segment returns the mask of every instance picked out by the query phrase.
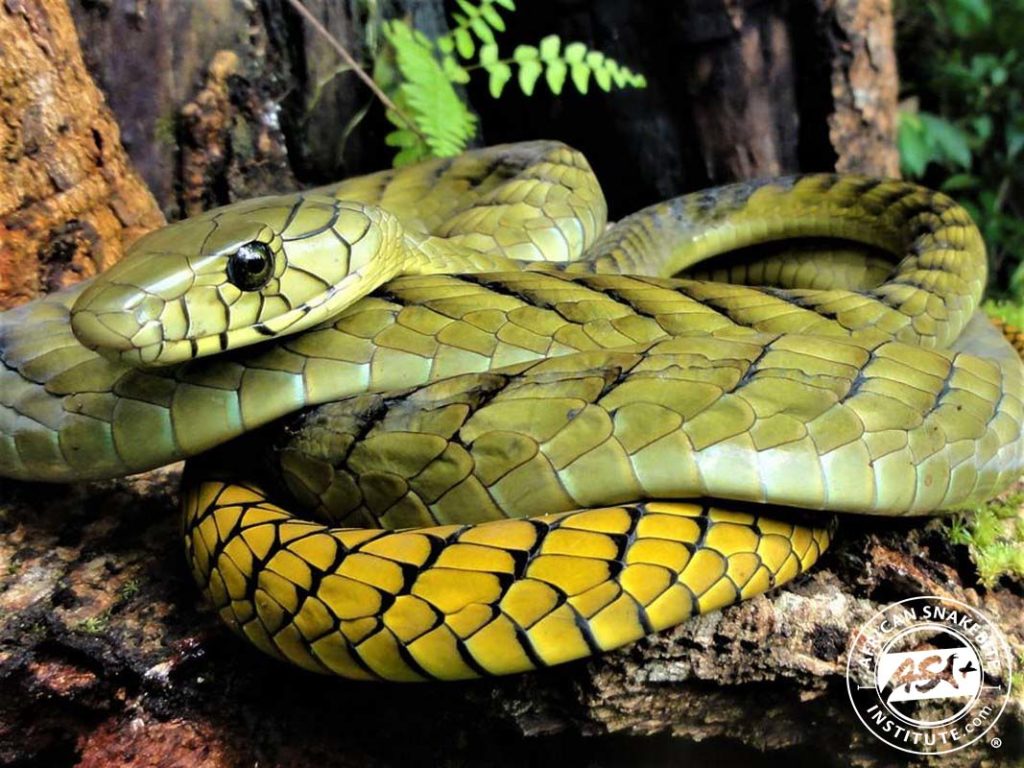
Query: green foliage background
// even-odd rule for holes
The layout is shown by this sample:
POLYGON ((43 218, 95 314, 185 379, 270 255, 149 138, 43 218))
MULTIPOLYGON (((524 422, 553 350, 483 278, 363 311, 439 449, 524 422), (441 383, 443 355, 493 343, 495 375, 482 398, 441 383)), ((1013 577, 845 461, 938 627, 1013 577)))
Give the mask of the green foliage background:
POLYGON ((903 175, 948 192, 969 209, 986 237, 992 267, 990 293, 1019 305, 1024 299, 1024 114, 1024 0, 897 0, 897 43, 903 92, 898 138, 903 175))

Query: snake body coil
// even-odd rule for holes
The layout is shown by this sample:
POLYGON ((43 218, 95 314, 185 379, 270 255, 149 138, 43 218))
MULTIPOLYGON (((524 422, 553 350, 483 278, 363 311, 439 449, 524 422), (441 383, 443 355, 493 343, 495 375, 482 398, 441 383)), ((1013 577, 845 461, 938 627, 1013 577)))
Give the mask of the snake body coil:
POLYGON ((927 513, 981 501, 1021 474, 1024 372, 1015 351, 974 314, 984 282, 986 255, 968 214, 942 195, 903 182, 820 175, 738 184, 658 203, 605 230, 604 197, 583 156, 557 142, 535 142, 487 149, 343 182, 314 192, 236 203, 140 239, 125 260, 93 282, 0 314, 0 475, 61 482, 124 475, 210 451, 187 467, 183 499, 189 565, 227 623, 265 651, 309 669, 363 679, 450 679, 534 669, 606 650, 781 584, 809 567, 829 542, 829 521, 811 525, 780 508, 893 515, 927 513), (280 506, 286 498, 323 521, 300 520, 280 506))

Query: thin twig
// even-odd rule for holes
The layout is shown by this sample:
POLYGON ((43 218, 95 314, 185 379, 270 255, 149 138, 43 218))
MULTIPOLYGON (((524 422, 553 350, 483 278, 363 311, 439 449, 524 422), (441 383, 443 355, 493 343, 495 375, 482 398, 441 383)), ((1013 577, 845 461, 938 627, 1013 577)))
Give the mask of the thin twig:
POLYGON ((995 213, 1000 213, 1007 200, 1011 188, 1012 180, 1010 176, 1004 176, 998 188, 993 208, 995 213))
POLYGON ((386 108, 398 116, 413 132, 422 137, 421 133, 413 121, 403 113, 362 67, 336 37, 304 6, 300 0, 287 0, 288 4, 308 22, 318 34, 322 36, 341 57, 352 70, 368 87, 382 103, 386 108))

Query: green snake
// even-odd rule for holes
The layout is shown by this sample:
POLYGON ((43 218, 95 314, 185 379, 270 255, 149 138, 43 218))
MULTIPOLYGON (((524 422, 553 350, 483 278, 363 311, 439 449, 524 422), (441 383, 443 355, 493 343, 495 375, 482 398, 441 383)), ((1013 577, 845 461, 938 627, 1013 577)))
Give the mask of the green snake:
POLYGON ((829 543, 831 516, 793 510, 917 516, 982 501, 1005 487, 1022 472, 1022 364, 997 331, 975 317, 987 270, 982 240, 966 212, 946 196, 900 181, 823 174, 735 184, 662 202, 606 227, 604 196, 585 158, 562 143, 540 141, 475 150, 302 193, 235 203, 148 234, 116 266, 89 282, 0 314, 0 476, 66 483, 136 473, 189 457, 182 494, 186 551, 195 577, 227 624, 264 651, 308 669, 360 679, 455 679, 536 669, 607 650, 782 584, 808 568, 829 543))

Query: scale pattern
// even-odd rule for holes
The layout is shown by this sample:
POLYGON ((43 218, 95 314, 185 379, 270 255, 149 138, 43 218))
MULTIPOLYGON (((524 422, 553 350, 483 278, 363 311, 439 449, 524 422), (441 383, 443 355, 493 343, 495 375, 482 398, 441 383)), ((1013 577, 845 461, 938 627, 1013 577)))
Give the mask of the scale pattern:
POLYGON ((257 487, 206 480, 191 486, 184 502, 191 529, 188 554, 193 569, 226 624, 265 652, 316 672, 329 672, 353 679, 402 681, 447 680, 513 673, 550 666, 621 646, 688 618, 754 596, 797 575, 814 563, 829 541, 828 529, 793 526, 756 515, 694 504, 651 502, 473 525, 453 525, 398 532, 364 529, 335 529, 298 519, 268 502, 257 487))
POLYGON ((450 679, 536 668, 597 652, 783 583, 810 565, 829 541, 829 524, 808 522, 791 508, 895 515, 928 513, 986 499, 1022 472, 1024 367, 1005 339, 974 316, 985 280, 984 244, 966 212, 947 197, 903 182, 821 174, 731 185, 658 203, 606 229, 603 195, 584 157, 554 141, 482 149, 295 195, 236 204, 161 230, 139 242, 128 259, 88 285, 0 314, 0 475, 29 480, 69 481, 117 476, 208 453, 189 465, 183 497, 185 541, 196 577, 229 625, 269 653, 314 670, 376 680, 450 679), (256 242, 273 256, 264 288, 241 291, 229 277, 236 249, 256 242), (323 522, 300 521, 282 506, 284 487, 323 522), (270 430, 256 429, 310 406, 320 407, 270 430), (357 525, 417 529, 386 532, 357 525))
POLYGON ((372 395, 324 406, 285 425, 275 451, 290 491, 312 511, 339 524, 394 528, 529 516, 536 508, 555 512, 640 499, 709 497, 824 510, 896 515, 929 513, 988 497, 1015 477, 1020 461, 1021 382, 1018 367, 1001 367, 978 358, 930 351, 891 341, 875 345, 836 339, 823 355, 820 337, 760 334, 742 338, 675 337, 630 353, 585 353, 558 357, 492 372, 459 376, 397 396, 372 395))

